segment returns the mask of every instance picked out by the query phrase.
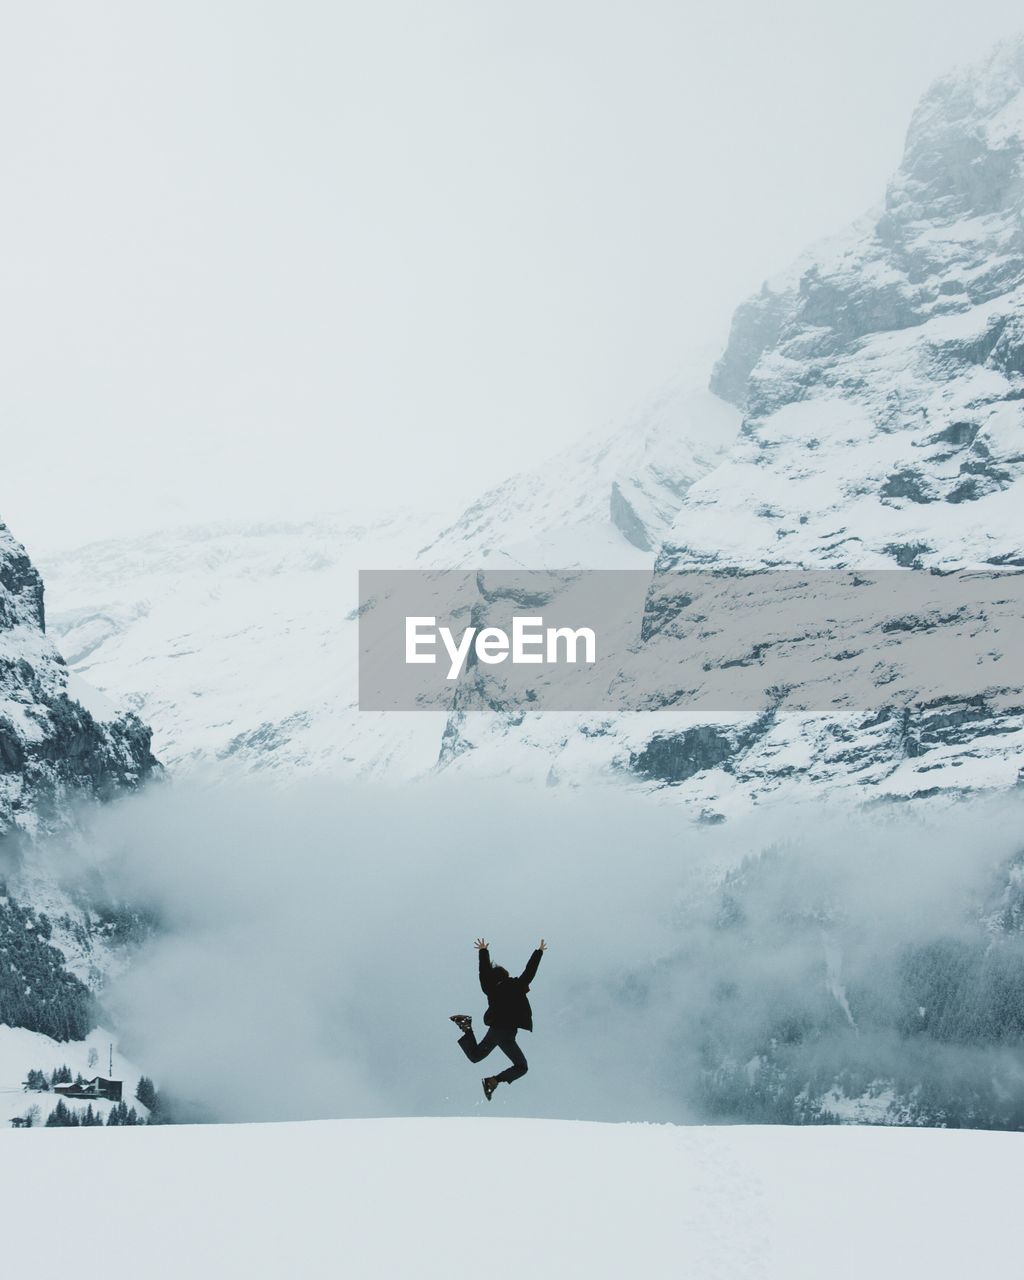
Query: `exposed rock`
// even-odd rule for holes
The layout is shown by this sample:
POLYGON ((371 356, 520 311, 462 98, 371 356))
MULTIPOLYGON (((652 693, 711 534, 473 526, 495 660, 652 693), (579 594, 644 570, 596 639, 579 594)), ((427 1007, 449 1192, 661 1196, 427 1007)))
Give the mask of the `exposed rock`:
POLYGON ((0 524, 0 859, 7 870, 0 897, 0 1016, 7 1024, 41 1031, 58 1039, 79 1038, 91 1027, 95 1009, 86 979, 94 981, 105 968, 104 952, 111 940, 95 904, 79 888, 67 889, 34 854, 39 838, 73 827, 79 804, 105 801, 144 782, 158 766, 150 750, 151 733, 136 715, 109 707, 77 677, 71 677, 62 657, 44 632, 43 589, 40 577, 6 527, 0 524), (36 908, 39 895, 60 913, 56 917, 36 908))
POLYGON ((0 524, 0 835, 19 829, 32 833, 54 829, 67 821, 67 805, 78 799, 106 799, 122 789, 135 787, 149 776, 157 764, 150 750, 151 733, 134 714, 111 712, 107 721, 99 720, 80 702, 68 696, 68 671, 62 657, 44 634, 43 589, 41 579, 22 548, 0 524))
POLYGON ((630 754, 630 767, 642 777, 673 783, 682 782, 705 770, 725 766, 737 750, 736 736, 711 725, 702 725, 676 734, 655 734, 642 750, 630 754))

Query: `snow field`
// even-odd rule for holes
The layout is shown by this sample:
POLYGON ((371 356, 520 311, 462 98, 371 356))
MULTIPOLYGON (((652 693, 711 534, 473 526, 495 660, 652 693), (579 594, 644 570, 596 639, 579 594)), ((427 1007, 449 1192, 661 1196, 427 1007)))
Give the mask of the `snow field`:
POLYGON ((520 1120, 411 1118, 255 1125, 6 1132, 0 1138, 0 1197, 11 1225, 4 1253, 13 1275, 94 1277, 129 1274, 163 1277, 447 1277, 478 1268, 489 1277, 614 1277, 800 1280, 849 1280, 1015 1274, 1019 1189, 1024 1168, 1024 1137, 1007 1133, 869 1128, 685 1127, 520 1120))

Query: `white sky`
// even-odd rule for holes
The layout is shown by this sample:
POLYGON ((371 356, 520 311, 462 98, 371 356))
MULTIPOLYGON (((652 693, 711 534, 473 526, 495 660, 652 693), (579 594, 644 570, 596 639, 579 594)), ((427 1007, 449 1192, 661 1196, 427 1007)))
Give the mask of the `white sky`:
POLYGON ((912 105, 930 79, 1024 22, 1008 0, 953 6, 922 0, 830 4, 820 0, 516 0, 366 0, 36 1, 7 9, 0 55, 0 131, 3 151, 0 514, 32 550, 194 519, 458 503, 583 433, 619 419, 681 366, 711 363, 735 303, 817 237, 837 229, 877 200, 898 158, 912 105))

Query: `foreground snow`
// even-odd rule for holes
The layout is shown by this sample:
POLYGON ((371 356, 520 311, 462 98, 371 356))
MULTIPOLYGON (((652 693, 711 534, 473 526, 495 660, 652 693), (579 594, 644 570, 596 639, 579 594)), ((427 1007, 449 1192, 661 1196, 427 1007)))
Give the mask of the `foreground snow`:
POLYGON ((1013 1273, 1019 1249, 1015 1227, 1024 1157, 1024 1137, 1004 1133, 866 1128, 683 1127, 487 1119, 330 1121, 289 1124, 4 1133, 0 1139, 0 1200, 12 1225, 4 1252, 12 1274, 103 1276, 144 1272, 149 1276, 446 1277, 478 1266, 490 1277, 781 1277, 954 1277, 1013 1273))

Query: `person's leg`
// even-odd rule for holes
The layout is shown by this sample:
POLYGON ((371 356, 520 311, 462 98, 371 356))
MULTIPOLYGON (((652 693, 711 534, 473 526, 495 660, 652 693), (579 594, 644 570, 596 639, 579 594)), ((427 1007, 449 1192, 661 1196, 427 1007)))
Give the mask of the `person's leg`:
POLYGON ((480 1061, 491 1053, 498 1043, 496 1034, 493 1029, 489 1029, 481 1041, 477 1042, 474 1033, 471 1028, 457 1042, 469 1060, 474 1063, 480 1061))
POLYGON ((525 1056, 516 1038, 518 1032, 514 1029, 499 1035, 496 1039, 496 1043, 510 1060, 512 1065, 494 1077, 497 1082, 511 1083, 525 1075, 528 1070, 528 1064, 525 1056))

